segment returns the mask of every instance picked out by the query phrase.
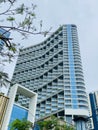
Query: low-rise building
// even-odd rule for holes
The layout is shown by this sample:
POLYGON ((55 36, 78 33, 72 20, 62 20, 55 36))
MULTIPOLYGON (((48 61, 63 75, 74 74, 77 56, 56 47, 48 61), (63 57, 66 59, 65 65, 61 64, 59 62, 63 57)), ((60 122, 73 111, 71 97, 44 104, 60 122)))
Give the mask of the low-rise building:
POLYGON ((7 107, 9 99, 6 95, 5 97, 4 94, 0 93, 0 128, 1 130, 2 126, 4 120, 5 114, 7 107))
POLYGON ((9 92, 9 96, 8 94, 9 100, 8 105, 6 110, 5 115, 2 126, 1 130, 8 130, 9 128, 9 124, 16 119, 20 119, 20 120, 24 118, 28 120, 34 124, 35 116, 36 107, 37 99, 37 95, 36 93, 29 90, 18 84, 16 84, 12 86, 9 92), (27 98, 29 98, 29 107, 27 108, 24 106, 18 103, 17 104, 18 99, 18 95, 21 95, 27 98))
POLYGON ((9 38, 10 34, 10 32, 0 27, 0 51, 1 51, 4 45, 4 40, 2 40, 2 37, 7 38, 9 38))

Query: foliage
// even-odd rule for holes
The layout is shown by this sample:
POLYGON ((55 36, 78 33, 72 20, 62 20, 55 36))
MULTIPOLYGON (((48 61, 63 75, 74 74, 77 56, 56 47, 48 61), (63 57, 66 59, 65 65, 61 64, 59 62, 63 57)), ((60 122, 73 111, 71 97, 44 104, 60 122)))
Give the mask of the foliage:
POLYGON ((65 123, 61 123, 60 124, 61 120, 53 116, 50 117, 50 118, 46 120, 38 121, 37 124, 39 125, 40 129, 41 130, 75 130, 73 126, 71 125, 67 125, 66 122, 62 121, 65 123))
POLYGON ((10 83, 9 79, 8 78, 8 74, 4 72, 0 71, 0 87, 6 86, 7 88, 8 83, 10 83))
POLYGON ((41 19, 38 26, 39 29, 38 30, 35 23, 36 18, 36 14, 35 11, 37 6, 30 1, 27 3, 30 3, 28 7, 25 3, 20 2, 22 1, 16 0, 1 0, 0 2, 1 6, 4 6, 5 8, 5 3, 8 7, 8 8, 2 12, 0 10, 0 16, 3 16, 3 18, 7 18, 2 21, 4 22, 4 20, 5 20, 8 25, 9 26, 6 26, 0 25, 0 29, 2 29, 7 30, 2 34, 0 34, 0 39, 4 41, 4 45, 6 48, 6 49, 5 53, 0 51, 0 52, 2 56, 6 56, 10 57, 10 59, 14 57, 14 55, 17 51, 17 43, 15 43, 13 42, 13 38, 9 38, 4 35, 9 32, 15 31, 20 34, 22 35, 22 39, 28 38, 28 35, 36 35, 40 34, 46 36, 50 30, 51 28, 47 31, 43 31, 42 28, 43 23, 41 19), (19 1, 20 5, 17 4, 19 1), (10 54, 9 52, 10 50, 10 54))
POLYGON ((51 128, 51 130, 57 125, 58 121, 58 119, 53 116, 50 118, 50 119, 42 121, 39 121, 38 124, 39 125, 41 130, 44 130, 42 129, 46 130, 50 130, 51 128))
POLYGON ((0 35, 0 39, 4 41, 4 44, 6 48, 6 51, 8 48, 8 52, 7 50, 6 53, 2 53, 2 55, 7 55, 7 56, 12 58, 13 54, 17 52, 17 43, 15 43, 13 42, 13 38, 9 38, 4 35, 5 34, 8 32, 16 31, 18 33, 22 35, 22 39, 27 38, 28 38, 28 35, 36 35, 40 34, 46 36, 50 30, 51 28, 47 31, 43 31, 42 28, 43 23, 42 20, 40 20, 38 30, 35 24, 36 23, 35 19, 36 21, 36 15, 35 11, 37 6, 36 5, 31 2, 33 1, 28 1, 28 3, 30 3, 28 6, 24 3, 20 2, 22 1, 16 0, 3 0, 1 1, 0 2, 2 4, 0 5, 5 7, 5 3, 6 4, 8 5, 8 9, 7 9, 0 13, 0 16, 3 16, 3 18, 6 18, 2 21, 6 20, 7 25, 3 26, 4 25, 0 25, 1 30, 2 28, 6 30, 3 34, 0 35), (12 52, 9 56, 8 54, 9 50, 10 52, 12 52), (20 4, 19 6, 17 3, 18 1, 20 4))
MULTIPOLYGON (((47 31, 43 31, 42 27, 43 23, 41 19, 38 26, 39 30, 35 25, 36 21, 36 15, 35 11, 37 6, 36 5, 31 2, 33 1, 28 1, 29 5, 27 6, 28 5, 22 2, 24 1, 16 0, 0 0, 0 14, 1 18, 0 22, 3 22, 1 23, 0 24, 0 29, 4 29, 6 31, 3 33, 0 32, 0 42, 3 41, 3 46, 1 50, 0 48, 0 64, 4 65, 7 62, 12 62, 12 59, 16 56, 17 56, 20 50, 21 50, 20 45, 15 42, 14 41, 14 37, 10 38, 11 37, 6 37, 6 34, 9 32, 11 32, 11 34, 14 32, 16 32, 21 35, 22 40, 23 39, 28 38, 28 35, 36 35, 40 34, 46 36, 49 32, 51 29, 51 28, 47 31), (6 25, 4 25, 4 21, 6 21, 6 25), (6 7, 5 9, 5 5, 6 3, 6 7), (3 13, 2 11, 3 8, 3 13)), ((1 77, 2 79, 3 77, 2 81, 3 85, 4 84, 6 83, 3 83, 4 79, 5 79, 7 79, 8 75, 5 75, 6 74, 2 72, 0 73, 3 74, 1 77), (4 78, 4 75, 6 77, 4 78)))
POLYGON ((32 128, 32 123, 31 122, 24 119, 22 120, 17 119, 13 121, 10 125, 10 130, 17 130, 15 129, 20 130, 30 130, 28 129, 32 128))
POLYGON ((36 32, 37 29, 36 28, 34 24, 33 23, 36 18, 35 11, 36 7, 37 6, 32 3, 31 2, 31 7, 29 7, 23 3, 21 2, 20 2, 21 4, 19 5, 15 2, 19 2, 19 0, 3 0, 1 1, 0 2, 1 6, 4 6, 5 8, 5 3, 8 7, 8 9, 5 9, 2 13, 0 10, 0 16, 3 16, 4 20, 3 19, 3 23, 4 21, 5 20, 7 25, 3 26, 1 23, 0 28, 0 29, 4 29, 5 31, 4 33, 0 34, 0 39, 4 42, 4 46, 2 51, 0 51, 1 55, 1 56, 6 57, 7 60, 8 58, 8 61, 12 61, 10 60, 14 57, 14 53, 15 55, 17 51, 18 50, 17 45, 18 44, 13 42, 13 38, 6 37, 6 33, 14 31, 16 31, 23 36, 21 37, 27 38, 28 35, 26 34, 38 34, 42 32, 36 32))

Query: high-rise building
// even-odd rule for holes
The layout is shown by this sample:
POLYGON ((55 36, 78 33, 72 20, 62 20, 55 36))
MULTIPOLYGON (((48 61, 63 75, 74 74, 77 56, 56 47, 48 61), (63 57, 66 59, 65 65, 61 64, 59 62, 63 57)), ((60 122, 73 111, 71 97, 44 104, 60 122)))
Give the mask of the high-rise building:
POLYGON ((92 120, 92 125, 93 123, 94 130, 98 130, 98 91, 96 91, 94 92, 89 94, 90 103, 91 111, 90 115, 91 114, 90 116, 92 120))
MULTIPOLYGON (((81 120, 83 116, 85 119, 88 115, 88 104, 87 97, 85 89, 84 79, 81 60, 79 45, 78 40, 77 28, 76 25, 64 25, 61 27, 48 38, 44 41, 41 43, 24 49, 20 52, 15 69, 12 80, 12 83, 18 83, 35 92, 38 93, 38 98, 36 114, 36 119, 40 119, 40 118, 48 116, 51 114, 53 114, 59 117, 63 116, 66 121, 70 123, 72 123, 73 119, 77 119, 81 120)), ((20 97, 19 103, 24 103, 22 97, 20 97)), ((28 103, 28 98, 25 102, 25 105, 29 104, 28 103)))

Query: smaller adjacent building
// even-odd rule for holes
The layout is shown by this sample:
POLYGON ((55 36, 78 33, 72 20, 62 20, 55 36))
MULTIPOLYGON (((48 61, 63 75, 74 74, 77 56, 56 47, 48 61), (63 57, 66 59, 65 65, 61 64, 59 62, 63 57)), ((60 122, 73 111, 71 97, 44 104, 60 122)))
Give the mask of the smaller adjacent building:
POLYGON ((1 130, 4 119, 7 107, 9 99, 8 97, 3 95, 4 94, 0 93, 0 130, 1 130))
MULTIPOLYGON (((2 37, 9 38, 10 34, 10 32, 2 28, 0 28, 0 37, 4 36, 2 37)), ((4 43, 4 41, 0 38, 0 52, 2 50, 4 43)))
POLYGON ((6 110, 5 115, 2 126, 1 130, 10 130, 9 125, 12 121, 16 119, 20 119, 20 120, 24 118, 28 120, 34 124, 35 116, 36 107, 37 99, 37 95, 36 93, 29 90, 18 84, 16 84, 12 86, 9 92, 9 96, 8 94, 9 100, 8 105, 6 110), (28 108, 25 107, 18 103, 18 95, 21 95, 25 97, 29 98, 29 104, 28 108))
POLYGON ((98 130, 98 91, 96 91, 94 92, 89 94, 90 108, 90 117, 92 122, 91 125, 92 123, 94 128, 91 129, 96 130, 98 130))

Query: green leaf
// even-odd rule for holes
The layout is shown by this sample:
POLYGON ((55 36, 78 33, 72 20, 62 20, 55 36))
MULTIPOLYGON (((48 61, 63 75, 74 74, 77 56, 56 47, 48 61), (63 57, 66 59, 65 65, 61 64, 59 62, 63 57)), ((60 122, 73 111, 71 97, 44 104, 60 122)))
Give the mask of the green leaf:
POLYGON ((19 14, 23 14, 23 13, 25 9, 25 7, 23 3, 21 6, 16 9, 16 13, 19 14))
POLYGON ((14 53, 17 51, 15 47, 11 47, 8 49, 14 53))
POLYGON ((6 19, 9 21, 14 21, 16 19, 14 17, 10 16, 6 19))
POLYGON ((9 126, 10 126, 10 130, 17 130, 15 129, 20 130, 28 130, 32 127, 32 123, 29 121, 28 121, 25 119, 21 120, 17 119, 13 121, 9 126))
POLYGON ((31 16, 35 17, 35 13, 30 13, 31 16))

